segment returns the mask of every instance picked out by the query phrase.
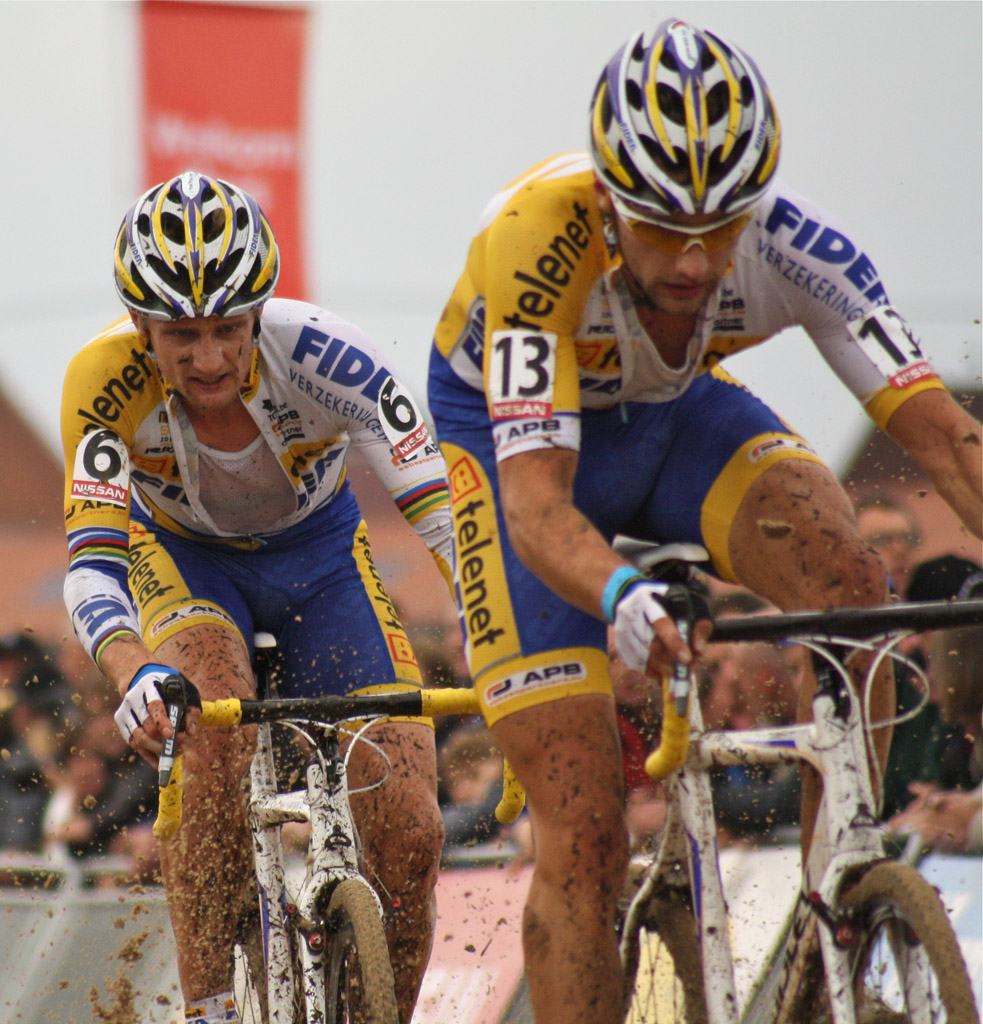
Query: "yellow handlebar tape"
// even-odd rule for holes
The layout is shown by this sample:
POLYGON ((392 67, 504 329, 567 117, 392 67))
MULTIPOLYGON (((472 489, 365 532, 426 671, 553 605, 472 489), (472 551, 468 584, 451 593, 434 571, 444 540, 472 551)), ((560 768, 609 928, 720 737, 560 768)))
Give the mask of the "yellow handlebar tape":
POLYGON ((687 717, 678 714, 667 676, 663 681, 664 704, 661 736, 658 748, 649 755, 645 762, 645 770, 654 781, 662 781, 685 762, 688 753, 689 739, 689 723, 687 717))
POLYGON ((183 756, 179 753, 175 759, 169 784, 165 787, 159 789, 159 805, 157 818, 153 828, 153 834, 159 841, 168 841, 177 834, 181 821, 183 790, 183 756))
POLYGON ((525 793, 523 787, 516 777, 510 765, 506 759, 503 766, 503 790, 502 797, 495 810, 496 819, 503 824, 509 824, 515 821, 521 813, 525 805, 525 793))
POLYGON ((473 689, 448 687, 444 689, 429 689, 421 691, 422 713, 424 717, 432 717, 438 715, 456 714, 460 715, 481 713, 477 697, 473 689))
POLYGON ((238 725, 241 719, 241 703, 239 699, 232 698, 213 701, 202 701, 202 713, 198 723, 200 727, 218 726, 225 727, 238 725))

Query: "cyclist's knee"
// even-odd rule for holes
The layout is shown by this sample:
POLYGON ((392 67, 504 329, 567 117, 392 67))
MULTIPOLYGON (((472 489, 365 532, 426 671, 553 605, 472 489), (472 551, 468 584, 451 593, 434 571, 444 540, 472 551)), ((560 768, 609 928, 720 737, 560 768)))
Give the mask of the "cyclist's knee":
POLYGON ((398 813, 389 812, 375 815, 360 823, 359 827, 367 854, 375 869, 388 885, 403 889, 410 881, 415 888, 421 886, 424 890, 435 887, 443 845, 444 833, 442 817, 436 801, 427 794, 415 795, 409 792, 398 802, 398 813))
POLYGON ((859 536, 847 498, 831 473, 822 465, 790 459, 773 467, 752 486, 731 526, 729 540, 732 563, 738 581, 784 609, 871 605, 881 603, 887 596, 887 573, 875 552, 867 547, 859 536))
POLYGON ((888 574, 883 562, 877 554, 863 544, 857 536, 852 539, 846 557, 837 558, 837 566, 839 570, 838 583, 836 590, 836 604, 845 606, 849 605, 862 606, 882 604, 888 597, 888 574))

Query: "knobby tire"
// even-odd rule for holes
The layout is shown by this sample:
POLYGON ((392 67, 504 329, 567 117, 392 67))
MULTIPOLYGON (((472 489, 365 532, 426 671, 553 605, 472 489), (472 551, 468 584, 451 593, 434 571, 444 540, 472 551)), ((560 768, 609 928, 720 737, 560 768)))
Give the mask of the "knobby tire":
POLYGON ((885 862, 872 867, 841 897, 841 908, 849 914, 858 933, 852 960, 858 1024, 894 1024, 910 1020, 912 1008, 899 992, 879 991, 880 984, 889 985, 898 966, 887 941, 890 932, 902 942, 920 944, 930 964, 932 977, 929 993, 916 993, 914 999, 929 998, 933 1009, 932 1024, 980 1024, 974 996, 960 948, 945 910, 935 889, 911 866, 893 862, 885 862), (884 964, 877 959, 884 953, 889 953, 894 966, 884 964))
POLYGON ((326 917, 328 927, 324 966, 327 1024, 398 1024, 398 1014, 394 986, 394 978, 383 926, 375 901, 363 882, 349 878, 339 883, 332 894, 326 917))
POLYGON ((703 985, 702 961, 695 917, 684 901, 667 893, 655 893, 649 900, 644 914, 640 916, 635 934, 630 938, 624 964, 623 990, 627 1011, 625 1024, 706 1024, 707 1014, 703 985))

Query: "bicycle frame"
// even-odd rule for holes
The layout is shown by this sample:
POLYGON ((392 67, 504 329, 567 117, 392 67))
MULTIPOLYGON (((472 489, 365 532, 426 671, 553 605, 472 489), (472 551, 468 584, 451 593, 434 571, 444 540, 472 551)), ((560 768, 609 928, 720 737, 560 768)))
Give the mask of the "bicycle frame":
MULTIPOLYGON (((627 942, 652 892, 661 887, 688 888, 699 930, 709 1024, 760 1024, 786 1021, 817 928, 826 975, 833 1024, 846 1024, 854 1020, 853 991, 847 956, 838 942, 838 926, 827 908, 834 906, 844 880, 853 869, 884 857, 860 705, 838 658, 817 669, 818 685, 811 723, 737 732, 705 732, 697 699, 689 700, 690 743, 684 764, 671 777, 668 784, 668 818, 656 859, 628 909, 622 942, 627 942), (818 771, 824 784, 812 847, 803 872, 802 890, 777 956, 756 988, 743 1015, 738 1004, 725 898, 719 866, 709 769, 733 765, 762 765, 803 761, 818 771)), ((824 645, 808 642, 813 651, 826 650, 824 645)), ((877 663, 868 670, 867 683, 877 663)))
POLYGON ((370 893, 381 919, 384 909, 374 889, 362 876, 359 865, 357 833, 349 803, 345 762, 340 753, 337 731, 326 727, 306 771, 306 791, 277 792, 270 724, 259 725, 257 747, 251 764, 248 818, 253 840, 255 870, 258 883, 271 1024, 293 1024, 294 993, 298 982, 294 972, 299 961, 301 987, 309 1020, 325 1019, 324 988, 319 982, 325 945, 320 918, 327 903, 326 895, 344 879, 358 879, 370 893), (305 878, 294 901, 287 896, 280 827, 290 821, 308 822, 311 830, 305 878), (295 934, 300 937, 295 959, 286 918, 293 918, 295 934), (280 913, 270 913, 273 906, 280 906, 280 913))

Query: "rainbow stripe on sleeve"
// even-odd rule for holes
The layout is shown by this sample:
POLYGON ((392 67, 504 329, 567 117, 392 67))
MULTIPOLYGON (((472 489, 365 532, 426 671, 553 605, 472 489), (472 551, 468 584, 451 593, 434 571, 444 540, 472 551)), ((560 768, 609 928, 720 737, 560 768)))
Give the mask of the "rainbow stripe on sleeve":
POLYGON ((90 647, 90 654, 98 666, 102 655, 107 646, 115 640, 124 637, 134 637, 139 639, 139 634, 133 629, 124 625, 115 625, 94 640, 90 647))
POLYGON ((448 487, 446 479, 444 477, 422 483, 410 489, 395 500, 398 509, 410 525, 414 525, 425 517, 436 508, 448 503, 448 487))
POLYGON ((106 528, 87 528, 69 532, 68 537, 69 559, 70 566, 76 566, 84 562, 95 561, 121 563, 125 568, 128 564, 128 532, 106 528))

